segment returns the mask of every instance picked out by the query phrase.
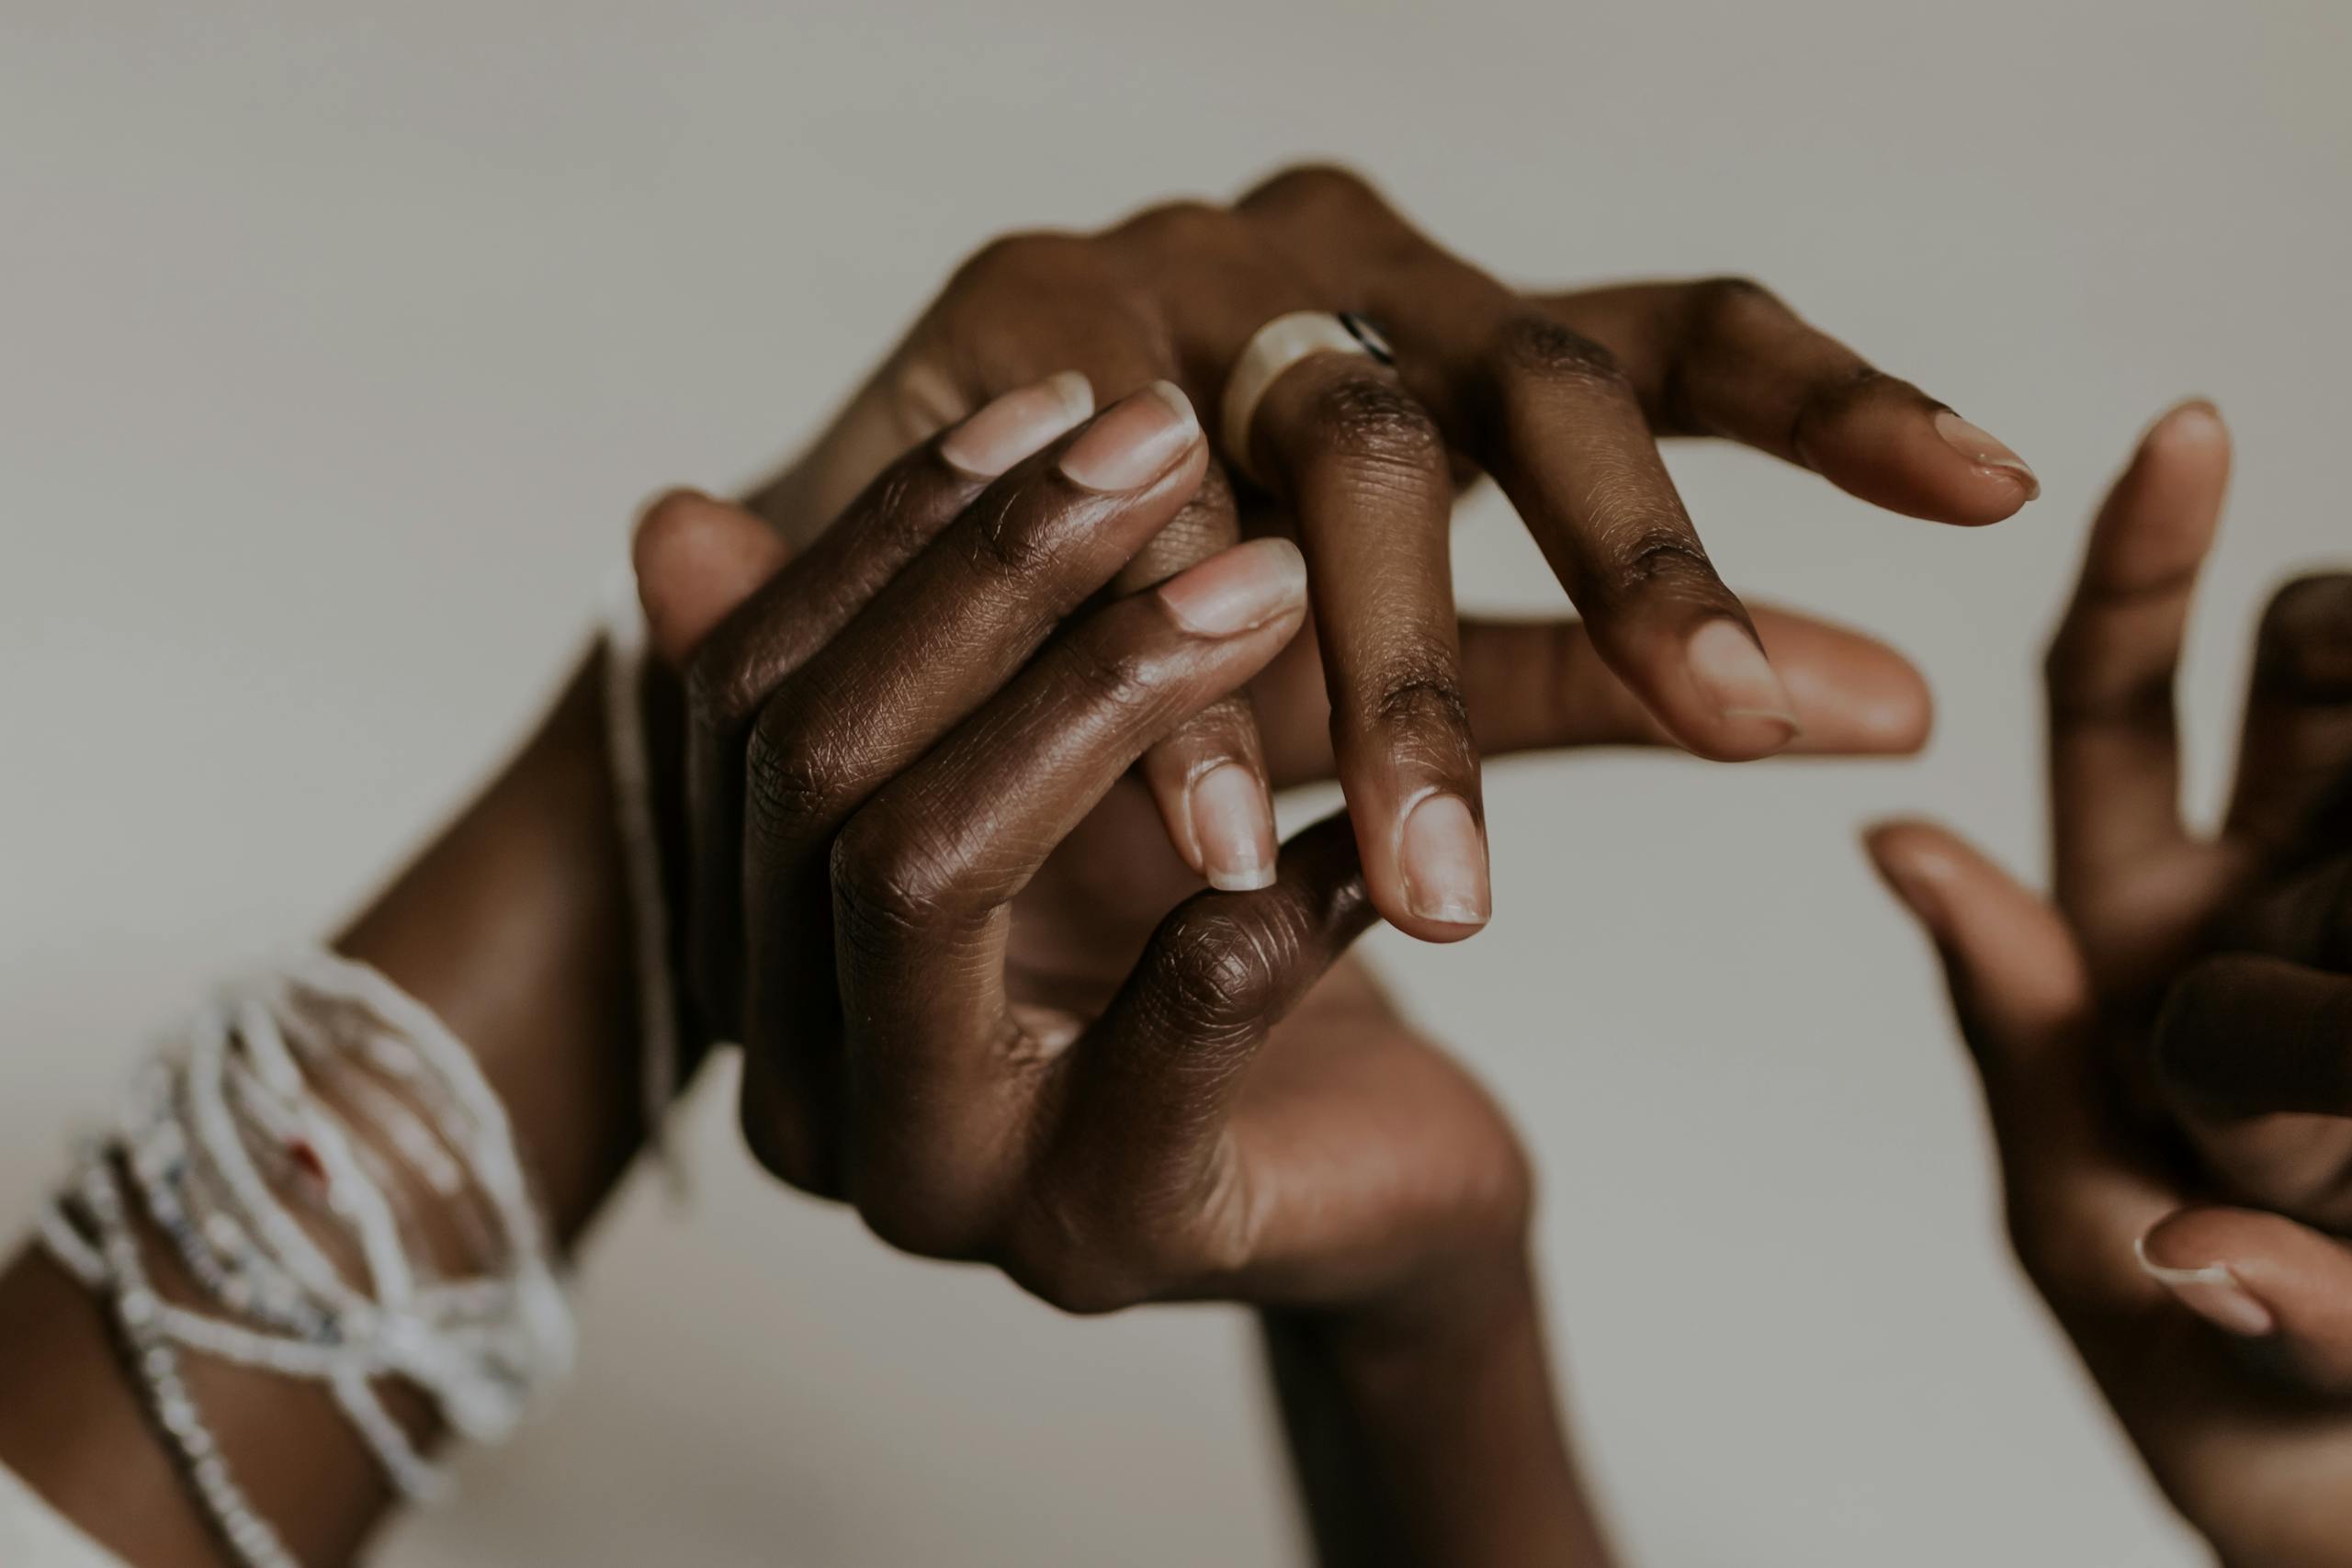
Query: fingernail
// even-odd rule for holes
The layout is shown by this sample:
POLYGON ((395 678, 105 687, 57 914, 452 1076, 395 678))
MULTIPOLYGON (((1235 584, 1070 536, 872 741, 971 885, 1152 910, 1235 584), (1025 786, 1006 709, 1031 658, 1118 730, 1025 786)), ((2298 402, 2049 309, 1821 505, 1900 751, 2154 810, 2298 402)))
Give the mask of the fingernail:
POLYGON ((1785 739, 1795 737, 1800 728, 1790 695, 1762 651, 1744 628, 1731 620, 1715 619, 1701 626, 1686 646, 1686 661, 1692 678, 1726 719, 1767 721, 1785 728, 1785 739))
POLYGON ((1285 539, 1265 538, 1233 547, 1161 583, 1157 591, 1173 617, 1186 629, 1201 637, 1226 637, 1257 627, 1300 605, 1306 597, 1306 575, 1304 560, 1296 547, 1285 539))
POLYGON ((2165 1287, 2180 1303, 2230 1334, 2256 1338, 2272 1334, 2278 1325, 2269 1309, 2245 1289, 2226 1265, 2217 1263, 2195 1268, 2178 1268, 2161 1264, 2149 1258, 2144 1235, 2134 1243, 2135 1255, 2144 1272, 2165 1287))
POLYGON ((1932 424, 1940 437, 1970 462, 2007 471, 2018 477, 2026 486, 2029 499, 2039 494, 2039 479, 2020 457, 1992 434, 1948 409, 1937 412, 1932 424))
POLYGON ((1401 830, 1400 857, 1407 905, 1411 913, 1424 919, 1457 925, 1483 925, 1490 917, 1490 896, 1484 842, 1465 801, 1452 794, 1431 793, 1410 809, 1401 830))
POLYGON ((1094 396, 1086 376, 1075 371, 1066 371, 999 396, 956 427, 941 443, 940 456, 963 471, 981 478, 994 478, 1037 451, 1091 414, 1094 396))
POLYGON ((1238 763, 1224 762, 1211 769, 1193 784, 1191 793, 1191 818, 1201 855, 1203 874, 1213 888, 1225 891, 1254 890, 1271 886, 1275 874, 1275 831, 1270 801, 1257 778, 1238 763))
POLYGON ((1200 439, 1200 426, 1188 398, 1171 383, 1161 381, 1122 400, 1098 418, 1060 457, 1060 469, 1070 479, 1091 490, 1115 491, 1137 488, 1166 471, 1200 439))

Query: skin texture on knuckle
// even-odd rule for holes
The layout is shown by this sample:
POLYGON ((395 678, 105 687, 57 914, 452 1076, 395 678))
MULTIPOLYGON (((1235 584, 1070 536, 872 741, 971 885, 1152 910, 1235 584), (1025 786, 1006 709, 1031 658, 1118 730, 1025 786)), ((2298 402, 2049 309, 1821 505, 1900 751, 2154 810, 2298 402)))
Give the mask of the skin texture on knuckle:
POLYGON ((889 952, 906 933, 937 926, 958 908, 956 866, 944 846, 888 813, 870 808, 853 818, 833 839, 829 863, 835 902, 837 939, 847 951, 889 952))
POLYGON ((1214 897, 1194 897, 1170 914, 1151 948, 1145 981, 1167 1026, 1202 1048, 1250 1041, 1264 1030, 1294 989, 1294 974, 1308 937, 1302 912, 1287 900, 1258 900, 1240 911, 1214 897))
POLYGON ((1638 598, 1645 603, 1679 602, 1734 611, 1736 606, 1696 535, 1678 521, 1653 521, 1634 525, 1623 536, 1611 541, 1614 551, 1606 579, 1591 585, 1600 606, 1608 607, 1638 598))
POLYGON ((806 825, 827 820, 839 798, 847 767, 836 746, 823 738, 823 728, 813 717, 801 714, 798 704, 778 699, 763 710, 749 737, 744 768, 746 830, 774 841, 788 839, 806 825))
POLYGON ((1452 773, 1476 767, 1469 703, 1461 682, 1457 661, 1442 650, 1431 649, 1397 649, 1373 671, 1359 708, 1343 728, 1345 739, 1377 737, 1398 764, 1452 773))
POLYGON ((1538 389, 1566 384, 1614 396, 1630 394, 1632 383, 1614 355, 1605 345, 1549 316, 1526 310, 1510 315, 1499 329, 1495 355, 1508 396, 1512 389, 1532 386, 1538 389))
POLYGON ((1319 389, 1309 406, 1309 428, 1319 434, 1329 451, 1358 465, 1371 465, 1397 476, 1419 491, 1450 491, 1450 470, 1443 436, 1430 414, 1397 384, 1383 377, 1360 374, 1337 375, 1319 389))
MULTIPOLYGON (((1096 725, 1107 723, 1125 728, 1145 725, 1168 710, 1180 694, 1193 663, 1189 649, 1154 638, 1141 614, 1107 615, 1065 646, 1066 671, 1096 725)), ((1143 611, 1148 606, 1138 602, 1120 608, 1143 611)))

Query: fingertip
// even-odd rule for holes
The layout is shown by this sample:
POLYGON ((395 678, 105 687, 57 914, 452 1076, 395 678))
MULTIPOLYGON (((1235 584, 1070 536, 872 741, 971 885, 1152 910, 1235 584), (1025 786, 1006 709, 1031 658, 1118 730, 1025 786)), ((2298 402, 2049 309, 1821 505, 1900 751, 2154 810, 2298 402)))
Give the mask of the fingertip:
POLYGON ((2203 396, 2191 396, 2175 404, 2150 424, 2140 444, 2143 446, 2162 445, 2188 451, 2227 451, 2233 439, 2216 402, 2203 396))
POLYGON ((1904 383, 1888 378, 1874 382, 1875 395, 1860 399, 1804 434, 1798 452, 1808 467, 1857 498, 1904 515, 1960 526, 1985 526, 2012 517, 2041 492, 2039 480, 2030 467, 1999 438, 1904 383))
POLYGON ((1932 730, 1935 712, 1932 692, 1921 672, 1898 650, 1864 634, 1786 612, 1765 610, 1757 614, 1758 629, 1793 701, 1804 733, 1797 749, 1811 754, 1908 755, 1923 749, 1932 730))
POLYGON ((643 510, 633 535, 631 555, 650 642, 659 656, 674 668, 682 667, 712 629, 785 564, 790 551, 781 536, 746 510, 689 488, 665 491, 643 510))
POLYGON ((1949 921, 1943 893, 1954 875, 1951 835, 1932 823, 1912 818, 1890 818, 1870 825, 1861 834, 1864 850, 1885 886, 1939 940, 1949 921))

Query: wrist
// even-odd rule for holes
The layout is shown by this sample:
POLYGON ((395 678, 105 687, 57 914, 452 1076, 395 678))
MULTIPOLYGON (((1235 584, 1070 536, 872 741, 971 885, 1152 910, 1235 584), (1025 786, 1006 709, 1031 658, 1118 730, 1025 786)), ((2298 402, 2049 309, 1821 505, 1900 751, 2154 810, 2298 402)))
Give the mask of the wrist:
POLYGON ((1599 1565, 1610 1559, 1574 1464, 1555 1397, 1532 1267, 1523 1237, 1457 1261, 1440 1276, 1357 1306, 1316 1311, 1270 1310, 1261 1314, 1266 1348, 1321 1563, 1328 1567, 1398 1563, 1599 1565))

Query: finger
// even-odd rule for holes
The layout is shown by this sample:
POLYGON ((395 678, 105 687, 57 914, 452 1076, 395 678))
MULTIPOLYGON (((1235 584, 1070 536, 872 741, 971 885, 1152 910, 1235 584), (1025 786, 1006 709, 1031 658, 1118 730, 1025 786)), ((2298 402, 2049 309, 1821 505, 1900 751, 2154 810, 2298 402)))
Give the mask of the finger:
POLYGON ((1027 1030, 1011 1014, 1003 987, 1006 906, 1148 746, 1263 665, 1295 630, 1306 596, 1306 566, 1288 541, 1269 538, 1237 547, 1159 586, 1091 615, 912 767, 878 791, 842 830, 830 860, 853 1134, 845 1175, 867 1222, 914 1250, 958 1255, 980 1242, 1032 1151, 1021 1127, 1035 1069, 1069 1042, 1052 1030, 1027 1030))
MULTIPOLYGON (((1273 875, 1276 836, 1265 754, 1253 708, 1246 694, 1235 692, 1193 716, 1145 753, 1140 769, 1180 857, 1213 887, 1235 891, 1266 886, 1273 875)), ((1239 541, 1233 493, 1221 465, 1210 462, 1198 492, 1113 581, 1114 592, 1139 592, 1216 555, 1239 541)))
MULTIPOLYGON (((1464 688, 1475 743, 1482 756, 1589 746, 1672 746, 1673 739, 1599 656, 1580 621, 1464 618, 1460 625, 1464 688)), ((1850 755, 1909 754, 1924 745, 1934 717, 1932 697, 1923 679, 1900 653, 1873 638, 1815 617, 1766 607, 1754 614, 1759 635, 1784 672, 1803 729, 1791 754, 1850 755)), ((1265 736, 1270 773, 1278 789, 1329 779, 1334 768, 1322 674, 1309 642, 1309 658, 1283 660, 1250 686, 1258 702, 1295 721, 1265 736)))
MULTIPOLYGON (((1609 351, 1425 239, 1363 182, 1341 171, 1307 169, 1278 176, 1238 204, 1338 307, 1366 311, 1394 344, 1401 383, 1452 442, 1497 479, 1589 626, 1595 645, 1681 745, 1716 760, 1749 760, 1786 747, 1796 729, 1791 701, 1756 640, 1744 609, 1715 572, 1667 474, 1631 382, 1609 351)), ((1376 899, 1383 894, 1377 867, 1367 859, 1376 899)))
MULTIPOLYGON (((1082 377, 1064 373, 998 398, 954 432, 903 457, 872 484, 796 561, 699 637, 686 668, 690 977, 698 1001, 722 1037, 739 1032, 743 755, 752 718, 784 676, 835 635, 880 587, 997 476, 1063 434, 1090 412, 1092 393, 1082 377)), ((684 644, 716 601, 688 601, 675 615, 674 641, 684 644)))
POLYGON ((2177 738, 2173 689, 2196 578, 2214 537, 2229 468, 2228 434, 2210 403, 2183 403, 2154 423, 2095 520, 2075 593, 2046 658, 2056 886, 2061 908, 2078 908, 2116 877, 2188 840, 2179 812, 2177 738))
POLYGON ((2278 1214, 2237 1209, 2202 1206, 2177 1211, 2146 1233, 2138 1246, 2142 1265, 2179 1303, 2238 1341, 2261 1348, 2262 1360, 2317 1390, 2337 1393, 2352 1392, 2352 1254, 2342 1242, 2278 1214))
MULTIPOLYGON (((1461 626, 1465 685, 1476 742, 1485 755, 1588 745, 1672 745, 1672 738, 1594 650, 1588 629, 1578 621, 1472 621, 1461 626)), ((1875 638, 1800 614, 1760 608, 1753 615, 1757 632, 1789 691, 1801 730, 1790 754, 1848 755, 1909 754, 1924 745, 1932 720, 1932 700, 1925 681, 1904 656, 1875 638)))
POLYGON ((1770 291, 1744 278, 1716 278, 1692 283, 1628 285, 1546 297, 1540 301, 1553 317, 1607 348, 1626 374, 1655 431, 1733 439, 1811 469, 1860 499, 1908 515, 1963 525, 1989 524, 2008 516, 2039 493, 2038 479, 2009 447, 1908 383, 1881 372, 1849 348, 1809 325, 1770 291))
POLYGON ((2332 573, 2302 578, 2281 588, 2271 600, 2260 626, 2234 794, 2224 832, 2265 854, 2282 854, 2315 839, 2326 847, 2341 848, 2352 832, 2352 574, 2332 573))
POLYGON ((2196 964, 2172 989, 2155 1032, 2152 1052, 2158 1084, 2189 1139, 2228 1191, 2331 1228, 2352 1221, 2352 1201, 2344 1191, 2344 1175, 2352 1163, 2352 978, 2253 954, 2222 954, 2196 964))
MULTIPOLYGON (((1183 505, 1198 484, 1206 457, 1200 430, 1182 392, 1164 384, 1126 398, 990 486, 798 669, 761 710, 743 754, 746 807, 741 850, 745 920, 747 1043, 759 1071, 779 1076, 771 1097, 828 1105, 836 1082, 838 1032, 827 852, 834 834, 865 801, 996 693, 1062 623, 1183 505)), ((796 1185, 827 1181, 830 1149, 768 1146, 754 1151, 796 1185)))
POLYGON ((1457 941, 1483 926, 1492 910, 1476 755, 1464 700, 1449 557, 1452 486, 1437 426, 1382 367, 1361 356, 1323 353, 1299 362, 1273 382, 1260 404, 1255 426, 1259 469, 1295 514, 1312 581, 1335 755, 1374 903, 1399 929, 1430 941, 1457 941))
POLYGON ((1939 953, 1962 1032, 1979 1071, 2004 1171, 2012 1235, 2026 1267, 2052 1298, 2075 1302, 2110 1298, 2131 1273, 2124 1248, 2175 1200, 2121 1139, 2094 1049, 2090 1027, 2094 1000, 2083 956, 2057 912, 1968 845, 1938 826, 1897 821, 1871 829, 1865 844, 1880 874, 1928 934, 1939 953))
POLYGON ((1283 846, 1275 884, 1251 894, 1204 894, 1186 902, 1164 919, 1118 997, 1068 1057, 1055 1100, 1055 1133, 1041 1180, 1059 1211, 1113 1250, 1098 1261, 1111 1298, 1136 1299, 1248 1268, 1267 1204, 1250 1191, 1229 1135, 1235 1099, 1266 1035, 1374 919, 1352 829, 1341 816, 1308 828, 1283 846))
POLYGON ((792 552, 781 536, 744 508, 682 489, 658 499, 644 513, 633 537, 632 555, 640 604, 646 618, 650 647, 673 671, 681 671, 709 633, 781 569, 792 552))

